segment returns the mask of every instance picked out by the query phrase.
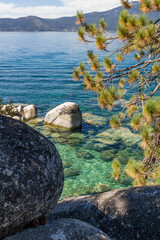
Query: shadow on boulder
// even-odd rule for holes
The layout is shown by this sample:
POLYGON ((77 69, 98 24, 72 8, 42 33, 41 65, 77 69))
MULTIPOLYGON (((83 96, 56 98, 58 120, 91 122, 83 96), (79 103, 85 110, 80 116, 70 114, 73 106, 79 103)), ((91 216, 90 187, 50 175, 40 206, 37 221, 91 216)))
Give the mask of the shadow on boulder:
POLYGON ((55 209, 50 216, 50 219, 54 219, 63 217, 68 218, 75 218, 89 223, 105 232, 108 236, 117 240, 143 240, 141 239, 150 240, 156 240, 160 239, 160 186, 150 186, 148 187, 141 187, 121 189, 114 190, 98 194, 87 196, 73 197, 64 199, 59 203, 57 205, 55 209))

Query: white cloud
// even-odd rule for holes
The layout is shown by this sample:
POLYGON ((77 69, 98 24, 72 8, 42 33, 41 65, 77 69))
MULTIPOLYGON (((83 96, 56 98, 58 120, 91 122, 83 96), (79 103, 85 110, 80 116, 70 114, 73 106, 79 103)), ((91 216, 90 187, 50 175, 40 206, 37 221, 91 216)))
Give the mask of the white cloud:
POLYGON ((14 4, 7 4, 0 2, 0 18, 14 18, 32 15, 41 17, 46 18, 56 18, 64 16, 71 16, 75 15, 77 10, 83 10, 84 13, 96 11, 105 11, 120 5, 120 0, 68 0, 60 0, 61 4, 61 6, 39 6, 31 7, 33 6, 27 7, 20 7, 14 4))

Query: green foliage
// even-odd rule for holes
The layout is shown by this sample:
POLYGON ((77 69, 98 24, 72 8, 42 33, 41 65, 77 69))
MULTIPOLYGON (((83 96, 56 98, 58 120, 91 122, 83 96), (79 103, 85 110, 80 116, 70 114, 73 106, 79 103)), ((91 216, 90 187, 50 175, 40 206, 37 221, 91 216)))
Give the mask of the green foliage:
POLYGON ((149 22, 148 18, 147 18, 146 14, 139 14, 139 17, 138 15, 136 23, 139 27, 143 27, 146 26, 149 22))
POLYGON ((98 50, 104 50, 106 47, 107 37, 101 34, 103 33, 99 32, 98 32, 96 36, 96 41, 95 39, 96 46, 98 50))
MULTIPOLYGON (((97 92, 98 102, 101 108, 108 108, 110 111, 115 105, 115 101, 122 98, 127 93, 130 98, 124 105, 122 112, 117 116, 113 116, 110 120, 111 127, 116 128, 121 126, 120 118, 131 117, 131 126, 133 130, 140 131, 142 138, 141 146, 145 154, 143 161, 137 162, 132 159, 128 162, 124 172, 134 179, 134 185, 142 185, 151 184, 156 181, 158 175, 157 170, 160 174, 160 168, 156 170, 160 163, 160 98, 152 98, 160 88, 160 24, 160 18, 154 22, 149 19, 147 14, 152 11, 160 11, 160 0, 139 0, 140 12, 139 16, 130 14, 126 9, 132 8, 132 0, 120 0, 125 9, 120 13, 119 20, 117 27, 117 36, 113 37, 107 30, 107 23, 104 22, 104 19, 100 19, 98 27, 94 24, 87 24, 82 13, 78 13, 78 21, 80 25, 78 32, 80 40, 88 43, 94 41, 97 49, 103 51, 108 54, 102 60, 98 60, 97 54, 94 54, 93 51, 88 51, 88 63, 92 72, 87 71, 84 64, 80 64, 78 68, 74 68, 74 73, 73 77, 78 80, 82 77, 84 82, 85 89, 97 92), (132 66, 124 67, 121 63, 125 58, 125 56, 133 52, 133 56, 136 61, 132 66), (122 46, 114 50, 107 47, 118 39, 122 42, 122 46)), ((113 165, 113 176, 118 179, 123 170, 117 161, 113 165)))
POLYGON ((153 129, 150 125, 146 124, 142 126, 141 133, 142 138, 143 142, 145 142, 147 145, 152 139, 152 135, 153 129))
POLYGON ((126 166, 125 167, 125 171, 127 174, 129 176, 134 179, 134 183, 133 181, 134 186, 143 186, 147 184, 147 180, 145 175, 144 172, 144 163, 140 161, 137 161, 132 158, 130 158, 126 166))
POLYGON ((156 75, 160 74, 160 64, 156 63, 152 66, 152 73, 154 74, 158 74, 156 75))
POLYGON ((134 56, 134 59, 138 61, 142 60, 141 59, 141 58, 140 54, 136 53, 134 56))
POLYGON ((105 69, 107 72, 111 72, 114 68, 114 65, 109 57, 105 57, 104 59, 104 63, 103 61, 105 69))
POLYGON ((123 88, 126 83, 126 82, 125 78, 121 78, 119 81, 119 88, 123 88))
POLYGON ((76 23, 77 25, 83 23, 85 20, 84 15, 83 17, 83 12, 81 11, 77 11, 77 19, 76 23))
POLYGON ((150 123, 154 123, 155 118, 159 116, 160 116, 160 99, 155 98, 153 99, 154 98, 148 100, 143 108, 143 115, 147 122, 150 123))
POLYGON ((160 11, 160 0, 153 0, 153 7, 156 11, 160 11))
POLYGON ((80 80, 80 76, 79 69, 78 67, 74 67, 73 69, 74 71, 72 75, 73 78, 76 82, 76 80, 80 80))
POLYGON ((152 4, 151 0, 143 0, 141 6, 140 4, 140 9, 143 13, 144 12, 148 13, 152 11, 152 4))
POLYGON ((129 15, 127 10, 122 10, 119 17, 119 23, 122 24, 127 24, 127 23, 129 19, 129 15))
POLYGON ((137 80, 138 80, 139 75, 139 71, 137 70, 132 70, 130 74, 129 75, 129 82, 132 83, 137 80))
POLYGON ((115 115, 113 115, 110 120, 110 125, 112 128, 116 128, 121 127, 121 124, 119 116, 115 115))
POLYGON ((128 20, 127 25, 128 29, 131 30, 131 31, 136 29, 137 27, 137 21, 136 16, 132 15, 130 15, 128 20))
POLYGON ((78 35, 80 38, 79 39, 80 41, 84 41, 85 40, 84 36, 85 38, 85 27, 81 27, 79 28, 78 29, 78 35))
POLYGON ((122 171, 120 162, 116 159, 114 159, 112 163, 112 167, 113 171, 112 172, 112 176, 116 179, 114 180, 118 180, 121 175, 121 171, 122 171))
POLYGON ((128 0, 121 0, 121 3, 124 8, 131 9, 132 8, 132 4, 128 2, 130 1, 128 0))
POLYGON ((97 29, 96 24, 89 24, 88 29, 89 34, 93 37, 96 35, 97 31, 97 29))
POLYGON ((97 55, 93 53, 93 51, 92 50, 88 50, 87 53, 88 59, 89 57, 89 62, 96 61, 97 59, 97 55))
POLYGON ((94 77, 96 83, 97 82, 101 82, 102 78, 103 80, 104 73, 103 75, 102 71, 97 71, 96 74, 95 79, 94 77))
POLYGON ((142 122, 142 115, 140 114, 134 114, 131 120, 131 127, 135 130, 137 131, 140 130, 142 122))
POLYGON ((115 88, 112 86, 110 87, 108 87, 104 89, 100 92, 98 96, 98 100, 99 104, 102 109, 106 107, 109 109, 112 109, 114 105, 115 99, 117 99, 117 96, 115 88))
POLYGON ((121 53, 117 53, 115 57, 117 61, 122 62, 124 59, 123 55, 121 53))
POLYGON ((99 23, 100 27, 104 30, 106 27, 107 29, 107 24, 108 23, 104 22, 104 18, 100 19, 99 18, 99 23))
POLYGON ((122 24, 119 24, 118 22, 117 29, 117 34, 120 40, 127 40, 129 37, 129 32, 126 26, 122 24))
POLYGON ((80 62, 79 65, 80 75, 83 75, 86 68, 85 67, 85 63, 84 62, 80 62))
POLYGON ((100 70, 101 64, 99 61, 92 61, 91 65, 91 69, 92 71, 96 71, 100 70))

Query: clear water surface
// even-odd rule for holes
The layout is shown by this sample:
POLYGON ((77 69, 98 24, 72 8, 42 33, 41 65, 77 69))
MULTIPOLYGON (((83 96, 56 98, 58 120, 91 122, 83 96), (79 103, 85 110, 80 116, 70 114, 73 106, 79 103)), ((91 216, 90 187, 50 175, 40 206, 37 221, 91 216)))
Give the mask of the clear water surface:
MULTIPOLYGON (((128 122, 123 123, 125 128, 118 131, 111 131, 109 125, 109 118, 114 114, 121 109, 121 105, 117 105, 113 111, 102 110, 98 107, 96 94, 84 91, 81 83, 73 81, 71 76, 73 67, 78 65, 79 61, 86 61, 86 53, 87 49, 93 49, 95 46, 88 46, 78 42, 76 33, 62 33, 52 32, 34 33, 0 32, 0 97, 7 103, 11 98, 14 103, 18 103, 35 104, 38 109, 38 116, 43 117, 50 110, 60 104, 69 101, 73 101, 79 104, 81 110, 84 115, 82 129, 73 131, 68 131, 44 125, 35 121, 28 123, 33 127, 42 133, 54 143, 60 154, 63 162, 65 175, 65 182, 62 197, 71 196, 75 196, 117 188, 131 186, 132 181, 128 177, 120 178, 116 183, 113 178, 111 165, 114 158, 119 159, 122 164, 126 163, 129 157, 133 157, 136 159, 142 159, 143 153, 139 146, 139 137, 130 131, 128 122)), ((132 65, 132 58, 128 58, 121 67, 132 65)), ((120 43, 116 42, 111 48, 117 48, 120 43)))

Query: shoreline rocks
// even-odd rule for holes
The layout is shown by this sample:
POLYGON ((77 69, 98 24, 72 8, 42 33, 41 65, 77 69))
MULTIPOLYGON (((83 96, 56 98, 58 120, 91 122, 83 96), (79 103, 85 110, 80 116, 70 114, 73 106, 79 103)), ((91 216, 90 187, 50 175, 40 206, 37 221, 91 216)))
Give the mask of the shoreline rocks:
POLYGON ((76 219, 59 219, 52 222, 52 221, 47 224, 48 225, 37 227, 39 228, 33 229, 28 229, 24 231, 5 239, 6 240, 111 240, 105 233, 89 224, 76 219))
POLYGON ((106 123, 106 119, 103 117, 95 115, 88 113, 83 113, 82 115, 83 121, 89 124, 93 125, 102 126, 100 125, 105 125, 106 123))
POLYGON ((37 109, 35 105, 29 105, 23 108, 22 116, 24 117, 24 119, 28 120, 33 119, 37 117, 37 109))
POLYGON ((97 194, 75 197, 66 198, 60 201, 52 212, 48 217, 48 223, 44 226, 40 226, 35 229, 28 229, 4 239, 6 240, 45 240, 60 240, 102 240, 102 239, 109 240, 143 240, 141 239, 150 240, 158 240, 160 235, 160 230, 159 226, 160 222, 160 187, 158 184, 157 186, 137 187, 122 189, 117 189, 97 194))
POLYGON ((122 189, 118 189, 98 194, 76 197, 65 198, 60 202, 57 205, 50 215, 51 220, 59 218, 67 218, 78 219, 86 222, 100 229, 108 235, 111 239, 120 240, 143 240, 141 239, 150 240, 158 240, 160 237, 160 186, 159 185, 155 186, 141 187, 137 187, 122 189))
POLYGON ((0 115, 0 187, 1 191, 0 198, 0 235, 1 239, 14 233, 19 227, 27 224, 35 218, 38 218, 47 214, 54 208, 61 194, 63 186, 64 178, 62 162, 60 156, 55 147, 49 140, 38 132, 27 125, 26 124, 8 117, 0 115))
POLYGON ((37 118, 37 110, 36 106, 32 104, 33 105, 26 105, 22 104, 17 106, 15 103, 15 105, 13 104, 6 104, 8 105, 3 105, 2 108, 2 114, 5 116, 12 117, 14 119, 21 121, 29 121, 29 120, 37 118))
POLYGON ((73 130, 73 129, 80 128, 82 124, 82 114, 78 105, 79 104, 77 104, 73 102, 66 102, 62 104, 53 109, 46 114, 45 118, 45 122, 46 124, 50 124, 55 126, 62 127, 73 130))

